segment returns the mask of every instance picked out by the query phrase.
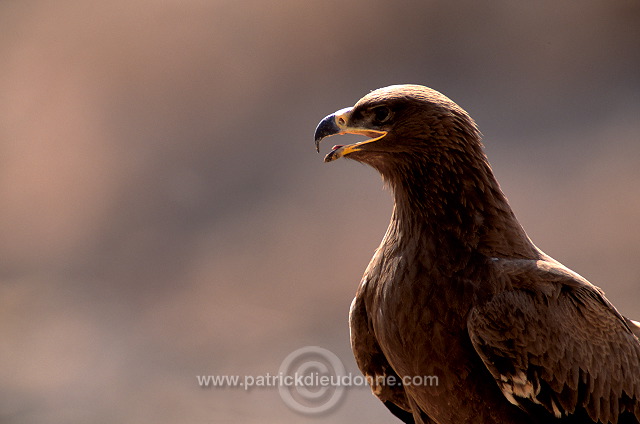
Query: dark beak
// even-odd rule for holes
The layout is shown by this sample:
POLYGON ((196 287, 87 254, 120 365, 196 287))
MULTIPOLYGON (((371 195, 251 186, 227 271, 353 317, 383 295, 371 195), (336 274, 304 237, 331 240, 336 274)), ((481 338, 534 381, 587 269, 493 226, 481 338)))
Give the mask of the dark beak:
POLYGON ((335 145, 332 149, 326 156, 324 162, 330 162, 346 155, 366 149, 364 146, 383 138, 388 133, 384 131, 349 125, 351 114, 354 108, 348 107, 327 116, 321 120, 316 129, 314 137, 317 151, 319 152, 319 145, 320 141, 327 137, 339 134, 358 134, 370 137, 370 139, 349 145, 335 145))
POLYGON ((346 113, 350 112, 352 108, 345 108, 329 115, 322 119, 316 128, 314 136, 316 148, 317 152, 319 152, 319 145, 321 140, 327 137, 341 133, 343 130, 338 125, 338 119, 343 119, 343 126, 344 124, 344 117, 346 113))

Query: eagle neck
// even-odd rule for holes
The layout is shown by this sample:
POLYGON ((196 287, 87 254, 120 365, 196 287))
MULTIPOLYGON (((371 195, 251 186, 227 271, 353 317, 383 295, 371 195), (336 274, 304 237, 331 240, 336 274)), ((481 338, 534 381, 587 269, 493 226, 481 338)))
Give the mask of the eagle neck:
POLYGON ((462 255, 482 254, 488 257, 517 258, 538 258, 540 253, 530 240, 516 218, 497 182, 483 152, 479 151, 469 159, 468 155, 450 151, 445 155, 416 158, 412 161, 403 160, 401 168, 393 170, 391 178, 387 178, 394 192, 394 208, 387 236, 392 238, 395 243, 412 246, 416 255, 437 254, 441 260, 443 255, 455 260, 462 255))

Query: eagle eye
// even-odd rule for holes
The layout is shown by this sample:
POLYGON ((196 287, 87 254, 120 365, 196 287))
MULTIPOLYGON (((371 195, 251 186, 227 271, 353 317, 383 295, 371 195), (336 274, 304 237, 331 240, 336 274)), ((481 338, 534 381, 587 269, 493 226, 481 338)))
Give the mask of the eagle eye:
POLYGON ((379 106, 374 108, 372 112, 373 112, 375 123, 380 124, 384 123, 389 120, 391 116, 391 112, 389 108, 386 106, 379 106))

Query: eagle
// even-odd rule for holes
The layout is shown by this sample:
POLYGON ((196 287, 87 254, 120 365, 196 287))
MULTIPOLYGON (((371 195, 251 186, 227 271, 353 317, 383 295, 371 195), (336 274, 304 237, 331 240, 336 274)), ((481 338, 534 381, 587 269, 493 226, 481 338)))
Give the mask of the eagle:
POLYGON ((402 422, 411 423, 640 423, 640 324, 621 315, 605 296, 602 290, 546 254, 532 242, 516 218, 489 165, 476 123, 462 108, 440 92, 420 85, 394 85, 369 92, 352 107, 344 108, 323 118, 315 130, 316 150, 323 138, 344 133, 360 134, 367 138, 354 144, 334 146, 325 158, 325 163, 344 157, 369 165, 379 172, 393 194, 394 206, 388 229, 365 271, 351 306, 349 317, 351 345, 358 366, 367 379, 373 392, 402 422))

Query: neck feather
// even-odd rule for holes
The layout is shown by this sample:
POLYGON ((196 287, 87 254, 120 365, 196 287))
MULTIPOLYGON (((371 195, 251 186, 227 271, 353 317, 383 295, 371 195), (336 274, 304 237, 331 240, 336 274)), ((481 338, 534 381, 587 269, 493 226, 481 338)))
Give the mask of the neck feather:
POLYGON ((400 243, 407 242, 426 252, 431 252, 441 257, 445 254, 454 260, 461 255, 478 253, 488 257, 539 258, 540 253, 530 240, 516 218, 497 182, 482 150, 479 146, 472 154, 454 149, 432 152, 427 156, 408 154, 393 166, 380 170, 393 191, 395 200, 393 213, 387 236, 400 243))

